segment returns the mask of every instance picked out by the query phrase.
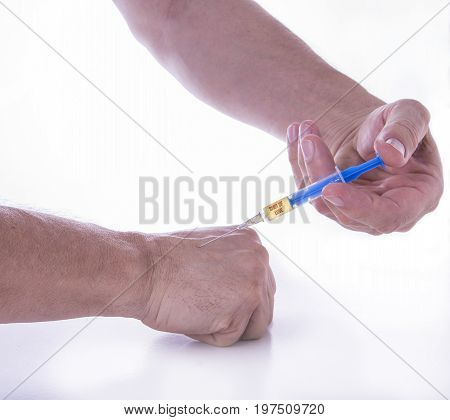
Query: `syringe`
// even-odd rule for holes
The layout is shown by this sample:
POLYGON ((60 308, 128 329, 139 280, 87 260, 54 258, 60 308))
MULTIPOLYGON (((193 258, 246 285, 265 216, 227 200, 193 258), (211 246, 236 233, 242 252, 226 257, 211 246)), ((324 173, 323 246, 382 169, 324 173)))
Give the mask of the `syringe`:
POLYGON ((204 246, 228 235, 237 230, 265 221, 269 222, 280 217, 298 207, 319 197, 326 186, 332 183, 348 183, 353 181, 365 173, 378 167, 384 167, 384 163, 380 156, 376 154, 376 157, 361 164, 356 166, 351 166, 341 172, 336 165, 336 171, 330 175, 297 191, 266 206, 256 215, 239 225, 234 229, 224 234, 212 239, 205 243, 199 246, 199 248, 204 246))

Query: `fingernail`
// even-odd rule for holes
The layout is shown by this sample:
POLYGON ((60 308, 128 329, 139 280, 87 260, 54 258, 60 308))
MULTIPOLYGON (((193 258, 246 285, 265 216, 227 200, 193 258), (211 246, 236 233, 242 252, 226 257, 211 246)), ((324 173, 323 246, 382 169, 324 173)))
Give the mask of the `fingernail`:
POLYGON ((314 154, 315 148, 314 143, 310 140, 302 140, 301 143, 301 147, 303 154, 305 162, 308 163, 312 160, 314 154))
POLYGON ((324 198, 328 201, 334 205, 338 207, 340 207, 344 206, 344 202, 340 197, 336 196, 326 196, 322 197, 324 198))
POLYGON ((394 148, 399 152, 400 152, 403 158, 405 155, 405 147, 399 140, 394 138, 391 138, 387 140, 385 142, 394 148))
POLYGON ((290 143, 292 143, 298 140, 299 134, 299 128, 298 124, 291 124, 288 128, 287 135, 289 144, 290 143))

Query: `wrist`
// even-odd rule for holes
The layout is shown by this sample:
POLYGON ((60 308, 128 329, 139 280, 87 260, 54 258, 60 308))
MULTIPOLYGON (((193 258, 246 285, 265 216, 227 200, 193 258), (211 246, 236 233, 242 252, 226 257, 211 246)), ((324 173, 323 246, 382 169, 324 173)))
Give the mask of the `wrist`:
POLYGON ((310 77, 307 85, 301 81, 295 82, 302 75, 294 74, 285 79, 289 81, 288 89, 280 106, 280 112, 274 113, 270 131, 279 138, 285 140, 286 130, 291 123, 296 121, 311 120, 315 121, 331 150, 336 142, 333 130, 347 130, 348 125, 350 129, 376 108, 384 104, 384 102, 372 95, 360 85, 355 85, 356 82, 323 62, 308 73, 314 73, 315 77, 310 77))
POLYGON ((114 242, 114 248, 115 274, 111 282, 107 285, 108 291, 104 294, 103 299, 104 308, 103 316, 114 316, 139 319, 141 320, 147 310, 147 303, 149 302, 153 287, 154 275, 156 269, 158 257, 157 235, 150 235, 137 232, 117 232, 118 238, 114 242))

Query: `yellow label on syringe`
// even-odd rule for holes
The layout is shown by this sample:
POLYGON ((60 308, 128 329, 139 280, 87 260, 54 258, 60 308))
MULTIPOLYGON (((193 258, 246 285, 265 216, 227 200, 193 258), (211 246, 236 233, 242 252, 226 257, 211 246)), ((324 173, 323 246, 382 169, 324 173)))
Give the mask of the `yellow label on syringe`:
POLYGON ((270 204, 263 208, 263 211, 266 219, 269 221, 273 220, 283 215, 288 212, 294 209, 293 208, 287 196, 275 202, 270 204))

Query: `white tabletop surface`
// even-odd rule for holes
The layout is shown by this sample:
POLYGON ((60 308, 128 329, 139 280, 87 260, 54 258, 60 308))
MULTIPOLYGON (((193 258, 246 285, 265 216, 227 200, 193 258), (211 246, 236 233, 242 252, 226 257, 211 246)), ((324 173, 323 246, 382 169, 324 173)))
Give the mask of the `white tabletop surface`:
MULTIPOLYGON (((137 321, 117 318, 100 318, 91 323, 8 397, 19 399, 218 399, 226 398, 315 399, 439 399, 450 395, 450 201, 446 192, 438 209, 423 219, 411 232, 378 237, 347 231, 307 209, 308 224, 297 214, 298 223, 261 226, 278 286, 274 320, 269 333, 259 341, 239 343, 229 348, 216 348, 179 336, 152 331, 137 321)), ((151 225, 138 224, 138 176, 190 175, 8 12, 0 6, 0 136, 3 148, 0 157, 0 194, 6 203, 23 205, 121 230, 166 231, 197 225, 178 226, 172 220, 151 225)), ((110 1, 28 1, 8 0, 4 2, 79 69, 192 168, 195 176, 256 175, 261 167, 282 149, 282 145, 262 132, 221 115, 192 97, 135 42, 110 1)), ((301 1, 267 2, 260 2, 335 66, 359 81, 446 3, 439 1, 417 2, 301 1)), ((420 100, 432 111, 432 129, 441 151, 444 167, 448 169, 450 119, 448 38, 449 10, 436 18, 363 83, 366 87, 387 101, 409 96, 420 100)), ((7 395, 91 320, 79 319, 58 322, 0 325, 0 395, 7 395)), ((258 176, 290 175, 284 154, 258 176)), ((236 206, 233 223, 241 219, 236 206)), ((224 207, 224 197, 216 197, 224 207)), ((219 224, 232 223, 224 218, 219 224)))

